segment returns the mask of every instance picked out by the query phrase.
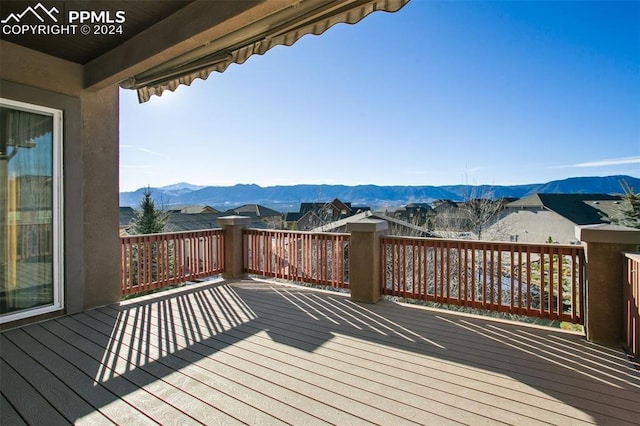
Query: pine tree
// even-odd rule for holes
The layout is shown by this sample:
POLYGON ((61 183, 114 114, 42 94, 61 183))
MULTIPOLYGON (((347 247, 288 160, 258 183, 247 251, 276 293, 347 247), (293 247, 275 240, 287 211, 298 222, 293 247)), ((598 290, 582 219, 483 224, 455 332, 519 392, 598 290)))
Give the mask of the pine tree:
POLYGON ((150 234, 163 232, 165 227, 167 216, 165 212, 162 209, 156 208, 150 188, 148 186, 143 193, 143 198, 140 203, 139 209, 135 211, 131 229, 133 234, 150 234))
POLYGON ((629 227, 640 229, 640 193, 635 193, 633 188, 624 180, 620 181, 624 191, 621 211, 622 217, 615 220, 615 223, 629 227))
MULTIPOLYGON (((167 216, 165 212, 161 209, 156 208, 150 188, 148 186, 143 193, 143 198, 140 203, 139 209, 135 210, 131 228, 131 233, 136 234, 151 234, 160 233, 164 231, 167 216)), ((158 274, 158 243, 153 241, 147 249, 142 249, 137 245, 131 246, 132 266, 132 270, 134 285, 137 285, 140 271, 148 270, 150 274, 146 279, 153 281, 157 280, 158 274)), ((168 246, 169 253, 174 249, 168 246)), ((172 264, 169 268, 172 269, 172 264)))

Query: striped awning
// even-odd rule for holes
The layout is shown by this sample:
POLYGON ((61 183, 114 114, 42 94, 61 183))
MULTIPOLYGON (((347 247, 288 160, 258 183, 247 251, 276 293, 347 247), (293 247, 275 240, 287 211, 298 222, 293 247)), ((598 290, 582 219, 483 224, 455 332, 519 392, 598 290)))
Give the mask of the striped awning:
POLYGON ((179 85, 189 85, 196 79, 206 79, 213 72, 224 72, 232 63, 241 64, 254 54, 263 54, 273 47, 279 45, 291 46, 304 35, 310 34, 319 35, 337 23, 355 24, 374 11, 396 12, 410 0, 303 0, 298 3, 246 26, 238 29, 189 52, 126 80, 120 83, 120 87, 137 90, 140 103, 146 102, 154 95, 160 96, 165 90, 174 91, 179 85))

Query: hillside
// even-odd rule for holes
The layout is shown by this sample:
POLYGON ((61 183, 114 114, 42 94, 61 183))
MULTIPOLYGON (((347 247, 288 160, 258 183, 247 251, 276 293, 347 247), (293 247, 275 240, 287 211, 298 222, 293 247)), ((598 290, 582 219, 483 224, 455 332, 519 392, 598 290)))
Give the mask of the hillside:
MULTIPOLYGON (((375 208, 400 206, 412 202, 428 202, 438 199, 449 199, 457 201, 490 194, 494 197, 511 197, 518 198, 534 193, 593 193, 618 194, 622 192, 620 181, 624 178, 635 190, 640 190, 640 179, 628 176, 608 176, 604 177, 581 177, 536 184, 509 186, 471 185, 436 186, 387 186, 365 185, 352 186, 338 185, 298 185, 263 187, 253 184, 240 184, 226 187, 210 186, 206 187, 182 183, 159 188, 152 188, 153 195, 157 202, 165 206, 184 204, 206 204, 221 210, 244 204, 256 203, 282 211, 297 211, 300 202, 321 202, 338 198, 356 205, 366 205, 375 208)), ((142 198, 143 187, 133 192, 120 192, 120 206, 137 206, 142 198)))

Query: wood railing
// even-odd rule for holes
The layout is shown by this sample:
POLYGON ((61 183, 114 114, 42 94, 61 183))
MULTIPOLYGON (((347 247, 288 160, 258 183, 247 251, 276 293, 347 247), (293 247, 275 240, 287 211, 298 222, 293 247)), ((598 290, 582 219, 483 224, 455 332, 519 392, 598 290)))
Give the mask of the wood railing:
POLYGON ((325 285, 340 288, 348 288, 348 250, 349 234, 325 233, 317 233, 247 229, 243 232, 244 262, 245 272, 260 275, 307 283, 325 285))
POLYGON ((223 233, 221 229, 198 231, 127 236, 121 238, 121 282, 122 294, 138 293, 217 274, 223 272, 224 258, 223 233))
POLYGON ((518 244, 494 242, 446 240, 420 238, 385 237, 381 239, 381 281, 383 294, 493 311, 507 312, 512 314, 578 323, 583 322, 584 249, 580 246, 518 244))
POLYGON ((630 354, 634 357, 636 361, 640 361, 640 253, 625 253, 625 277, 623 277, 624 288, 623 292, 624 302, 624 332, 626 347, 630 354))
MULTIPOLYGON (((239 278, 246 273, 338 288, 356 288, 367 298, 367 286, 372 286, 376 280, 355 278, 362 276, 377 276, 381 279, 370 294, 380 294, 523 316, 585 324, 586 269, 603 268, 599 263, 586 264, 584 247, 577 245, 535 244, 385 236, 377 235, 377 230, 371 231, 372 240, 380 243, 350 247, 350 234, 243 229, 243 224, 225 224, 223 229, 121 237, 122 294, 142 292, 225 272, 227 276, 239 278), (350 257, 361 260, 359 264, 352 264, 354 280, 350 279, 350 257), (229 254, 238 253, 228 260, 225 271, 225 243, 229 254)), ((637 359, 640 354, 640 253, 626 253, 625 257, 624 288, 624 335, 629 352, 637 359)), ((593 341, 604 341, 611 335, 620 342, 622 327, 616 325, 615 329, 602 331, 593 341)), ((599 315, 617 315, 600 308, 599 315)), ((591 308, 597 310, 601 304, 595 303, 591 308)), ((604 282, 619 282, 612 278, 604 282)), ((619 266, 615 274, 620 276, 619 266)))

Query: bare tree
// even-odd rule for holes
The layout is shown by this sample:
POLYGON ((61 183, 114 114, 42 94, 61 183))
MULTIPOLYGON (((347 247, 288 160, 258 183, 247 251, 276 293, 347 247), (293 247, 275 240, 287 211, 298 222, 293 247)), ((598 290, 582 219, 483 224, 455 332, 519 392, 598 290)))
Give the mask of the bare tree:
POLYGON ((464 203, 470 230, 480 241, 483 237, 483 233, 486 227, 494 221, 504 206, 503 200, 494 198, 492 193, 486 193, 478 197, 472 198, 464 203))
POLYGON ((468 233, 469 237, 473 236, 478 239, 482 239, 485 229, 496 220, 505 203, 503 199, 495 199, 493 191, 487 190, 483 190, 479 187, 472 187, 470 191, 466 194, 463 201, 458 203, 447 200, 443 201, 435 207, 434 231, 448 233, 468 233))

